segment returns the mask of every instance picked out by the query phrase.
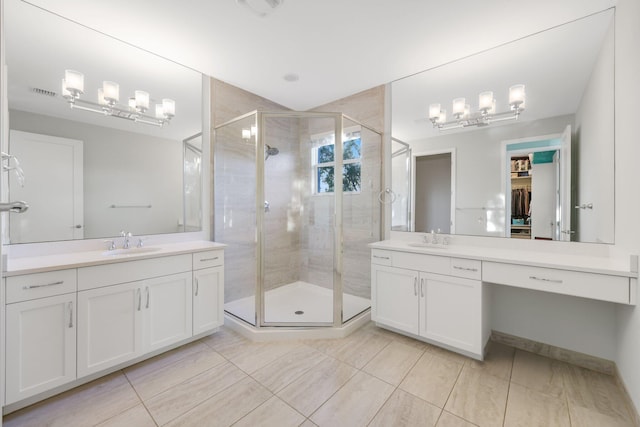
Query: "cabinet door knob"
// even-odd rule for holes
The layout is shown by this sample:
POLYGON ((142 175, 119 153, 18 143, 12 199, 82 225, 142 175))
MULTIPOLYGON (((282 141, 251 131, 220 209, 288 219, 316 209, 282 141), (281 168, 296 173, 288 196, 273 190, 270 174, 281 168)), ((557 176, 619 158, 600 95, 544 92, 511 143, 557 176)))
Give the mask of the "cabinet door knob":
POLYGON ((69 310, 69 322, 68 326, 69 328, 73 328, 73 303, 71 300, 68 304, 69 310))
POLYGON ((146 288, 146 304, 145 308, 148 309, 150 304, 150 290, 148 286, 146 288))
POLYGON ((195 280, 195 286, 196 284, 195 291, 195 296, 198 296, 199 290, 199 282, 197 278, 195 280))
POLYGON ((421 297, 425 298, 424 297, 425 295, 424 292, 424 279, 421 279, 421 297))
POLYGON ((417 285, 417 278, 418 277, 414 278, 414 295, 417 296, 418 296, 417 285))

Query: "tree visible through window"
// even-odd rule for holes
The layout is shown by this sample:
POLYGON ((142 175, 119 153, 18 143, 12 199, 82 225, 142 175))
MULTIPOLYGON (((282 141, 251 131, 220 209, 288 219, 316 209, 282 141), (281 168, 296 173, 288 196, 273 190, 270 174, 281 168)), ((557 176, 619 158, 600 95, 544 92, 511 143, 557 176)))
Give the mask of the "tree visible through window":
MULTIPOLYGON (((344 192, 358 192, 361 188, 361 138, 358 136, 343 142, 343 166, 342 187, 344 192)), ((334 192, 335 170, 334 144, 320 146, 316 148, 316 162, 315 166, 316 174, 316 193, 329 193, 334 192)))

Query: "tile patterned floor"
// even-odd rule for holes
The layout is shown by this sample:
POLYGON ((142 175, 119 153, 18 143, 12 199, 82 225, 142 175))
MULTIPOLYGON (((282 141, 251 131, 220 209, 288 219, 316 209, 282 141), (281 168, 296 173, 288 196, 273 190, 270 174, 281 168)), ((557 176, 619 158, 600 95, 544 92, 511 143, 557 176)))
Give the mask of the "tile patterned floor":
POLYGON ((214 335, 166 353, 4 417, 4 426, 124 426, 128 427, 163 426, 305 426, 427 426, 450 427, 481 426, 562 426, 597 427, 634 426, 621 393, 612 377, 494 343, 490 347, 486 362, 478 362, 424 343, 383 330, 370 324, 345 339, 253 343, 225 328, 214 335))

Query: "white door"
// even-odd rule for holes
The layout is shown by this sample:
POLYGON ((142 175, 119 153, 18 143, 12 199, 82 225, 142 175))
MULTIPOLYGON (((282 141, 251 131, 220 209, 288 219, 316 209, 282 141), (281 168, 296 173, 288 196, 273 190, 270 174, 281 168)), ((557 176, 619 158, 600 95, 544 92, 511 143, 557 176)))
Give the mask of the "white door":
POLYGON ((72 381, 76 379, 76 297, 74 293, 10 304, 6 309, 6 335, 7 343, 6 366, 6 404, 10 404, 72 381))
POLYGON ((145 353, 158 349, 191 337, 192 333, 192 272, 188 272, 145 280, 142 295, 142 299, 144 318, 143 349, 145 353))
POLYGON ((378 265, 372 265, 372 318, 375 322, 413 334, 418 334, 419 309, 418 290, 418 273, 414 271, 378 265))
POLYGON ((79 377, 94 373, 130 360, 142 354, 142 331, 143 303, 142 286, 141 282, 135 282, 107 287, 78 292, 78 365, 77 372, 79 377))
POLYGON ((83 238, 83 141, 11 130, 9 137, 9 153, 17 158, 24 173, 24 186, 11 174, 9 181, 10 199, 26 201, 30 207, 25 213, 10 215, 10 233, 11 243, 69 240, 83 238))
POLYGON ((194 272, 193 295, 193 334, 195 335, 212 330, 222 325, 224 321, 223 305, 224 297, 224 267, 220 266, 196 271, 194 272))
POLYGON ((560 235, 560 239, 564 241, 570 241, 572 233, 571 230, 571 214, 572 210, 571 201, 572 189, 571 176, 571 127, 569 124, 565 129, 561 138, 560 161, 560 211, 559 215, 560 219, 559 223, 560 235))

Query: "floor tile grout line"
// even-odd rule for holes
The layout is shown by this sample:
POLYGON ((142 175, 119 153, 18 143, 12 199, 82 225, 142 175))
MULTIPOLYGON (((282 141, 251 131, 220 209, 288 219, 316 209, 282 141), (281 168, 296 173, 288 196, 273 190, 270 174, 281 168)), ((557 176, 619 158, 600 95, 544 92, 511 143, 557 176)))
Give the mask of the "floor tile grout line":
POLYGON ((153 416, 149 410, 145 402, 142 398, 125 372, 125 369, 121 369, 122 374, 125 378, 136 395, 143 406, 145 410, 151 419, 157 427, 159 426, 159 424, 153 416))

